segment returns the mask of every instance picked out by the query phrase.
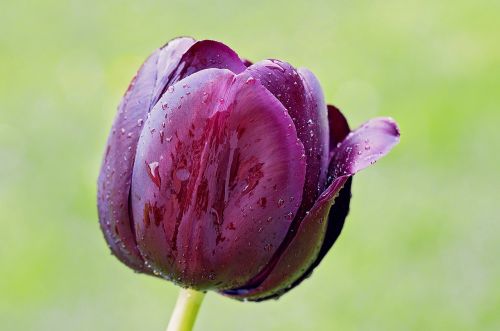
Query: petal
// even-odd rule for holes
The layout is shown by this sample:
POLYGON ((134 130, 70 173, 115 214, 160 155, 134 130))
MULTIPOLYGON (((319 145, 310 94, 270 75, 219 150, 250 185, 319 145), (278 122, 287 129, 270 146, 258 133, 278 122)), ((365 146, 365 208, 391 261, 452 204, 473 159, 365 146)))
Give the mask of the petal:
POLYGON ((329 144, 331 153, 336 148, 337 144, 344 140, 345 137, 349 134, 350 130, 347 120, 344 116, 339 109, 332 105, 328 105, 328 120, 329 126, 330 142, 329 144))
POLYGON ((251 66, 246 70, 257 79, 284 105, 294 122, 299 138, 304 145, 306 153, 306 180, 304 188, 304 195, 301 207, 297 217, 299 219, 311 208, 319 194, 325 188, 329 156, 329 147, 327 112, 322 90, 317 80, 311 72, 306 69, 297 70, 288 63, 276 60, 264 60, 251 66))
POLYGON ((335 148, 329 169, 329 174, 334 178, 344 175, 352 175, 372 164, 385 155, 399 142, 400 133, 396 123, 392 118, 376 118, 367 122, 351 133, 335 148))
MULTIPOLYGON (((194 73, 204 69, 212 68, 227 69, 236 74, 243 72, 246 68, 246 66, 235 52, 230 48, 224 44, 213 40, 203 40, 195 43, 186 51, 182 57, 176 70, 170 78, 169 85, 171 85, 194 73)), ((162 93, 157 95, 161 97, 162 93)))
POLYGON ((327 227, 327 216, 336 196, 348 179, 348 176, 343 176, 335 179, 329 187, 323 192, 309 212, 300 224, 297 234, 280 257, 272 271, 264 281, 255 287, 231 290, 227 290, 221 293, 236 299, 244 299, 254 301, 260 301, 272 298, 277 298, 289 290, 294 284, 294 282, 301 278, 309 267, 314 261, 320 250, 327 227))
POLYGON ((248 67, 252 65, 254 63, 250 61, 250 60, 242 58, 241 60, 244 64, 247 68, 248 67))
POLYGON ((399 141, 399 130, 396 123, 391 118, 377 118, 369 121, 348 135, 336 148, 330 164, 330 177, 331 183, 316 202, 310 211, 300 224, 297 234, 280 256, 278 261, 266 278, 255 284, 242 288, 222 292, 236 299, 245 299, 259 301, 278 297, 297 285, 311 274, 313 270, 320 262, 332 245, 340 233, 349 209, 351 176, 363 169, 388 153, 399 141), (330 209, 334 201, 339 204, 338 208, 334 207, 330 209), (328 223, 324 220, 328 216, 328 223))
POLYGON ((302 197, 305 172, 304 150, 291 119, 282 104, 254 79, 247 74, 235 75, 227 70, 211 69, 198 72, 175 84, 160 100, 147 121, 139 142, 132 180, 132 206, 139 247, 144 257, 156 272, 183 285, 203 289, 236 287, 244 284, 269 262, 286 235, 302 197))
MULTIPOLYGON (((292 284, 288 290, 298 285, 312 273, 312 272, 319 264, 338 238, 340 234, 349 211, 351 195, 352 177, 350 177, 339 192, 328 214, 328 218, 326 231, 321 248, 315 260, 302 275, 292 284)), ((347 120, 337 107, 328 104, 328 115, 330 138, 330 151, 332 152, 339 143, 348 135, 350 131, 347 120)))
POLYGON ((136 247, 135 240, 135 235, 131 226, 128 204, 133 161, 138 138, 142 128, 142 123, 149 111, 152 101, 153 91, 159 86, 159 82, 163 76, 168 76, 170 72, 177 64, 184 50, 194 42, 189 38, 180 38, 172 41, 162 48, 154 52, 144 63, 131 83, 119 107, 108 142, 98 181, 98 208, 100 224, 108 244, 115 255, 123 262, 132 268, 138 271, 148 272, 136 247), (158 64, 163 64, 160 73, 158 64))

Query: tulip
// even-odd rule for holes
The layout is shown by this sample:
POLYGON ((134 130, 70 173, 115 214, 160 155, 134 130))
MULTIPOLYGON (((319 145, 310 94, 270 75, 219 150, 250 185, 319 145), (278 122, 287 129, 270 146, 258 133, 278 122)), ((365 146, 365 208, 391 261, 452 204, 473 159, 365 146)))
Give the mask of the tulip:
POLYGON ((100 224, 106 240, 113 254, 135 271, 167 279, 183 287, 201 291, 213 290, 234 299, 258 301, 279 297, 308 277, 332 246, 340 233, 349 210, 352 176, 385 155, 399 140, 399 129, 391 118, 374 118, 351 132, 345 118, 337 108, 326 104, 319 82, 310 71, 278 60, 266 60, 253 64, 241 58, 231 49, 222 43, 210 40, 197 41, 186 37, 173 40, 151 54, 136 74, 120 104, 108 142, 98 182, 98 207, 100 224))

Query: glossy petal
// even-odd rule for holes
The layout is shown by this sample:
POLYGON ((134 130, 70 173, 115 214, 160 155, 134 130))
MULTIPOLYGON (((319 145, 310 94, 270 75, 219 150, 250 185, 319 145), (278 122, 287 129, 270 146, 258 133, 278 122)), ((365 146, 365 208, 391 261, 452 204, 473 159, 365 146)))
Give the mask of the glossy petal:
MULTIPOLYGON (((336 197, 341 191, 344 184, 350 185, 349 178, 357 172, 363 169, 388 153, 399 141, 399 130, 395 122, 388 118, 378 118, 367 122, 346 137, 335 150, 330 165, 330 174, 332 182, 316 202, 308 214, 300 224, 297 234, 287 248, 280 256, 279 260, 267 277, 257 285, 226 291, 224 293, 235 298, 259 301, 278 297, 298 284, 310 274, 329 248, 323 245, 329 225, 330 221, 342 223, 348 211, 349 190, 345 190, 342 196, 336 197), (338 210, 338 215, 328 215, 334 200, 343 203, 343 207, 338 210), (337 218, 326 222, 327 216, 337 218), (345 209, 346 203, 347 199, 347 210, 345 209), (358 152, 363 149, 362 153, 358 152)), ((342 224, 335 224, 330 231, 334 238, 326 239, 334 241, 340 232, 342 224)))
POLYGON ((196 73, 175 84, 160 100, 147 121, 139 143, 132 183, 132 206, 139 247, 143 255, 155 271, 183 285, 200 289, 227 288, 243 285, 269 261, 286 235, 301 201, 305 174, 304 150, 291 119, 282 104, 254 79, 247 74, 235 75, 227 70, 210 69, 196 73))
POLYGON ((246 71, 256 78, 285 106, 293 120, 300 139, 304 145, 307 165, 306 176, 306 182, 304 188, 304 197, 297 218, 301 219, 306 211, 310 209, 318 196, 325 186, 329 157, 329 147, 327 112, 322 91, 317 80, 311 72, 305 69, 297 70, 288 63, 277 60, 265 60, 250 66, 246 71))
POLYGON ((194 41, 188 38, 180 38, 172 41, 162 48, 154 52, 144 63, 131 83, 121 103, 110 135, 98 182, 98 208, 100 224, 108 244, 115 255, 123 262, 132 268, 138 271, 148 272, 136 247, 135 236, 130 220, 128 204, 132 167, 138 138, 142 129, 142 125, 153 101, 153 91, 158 88, 161 77, 169 75, 171 71, 177 64, 184 50, 188 48, 194 41), (159 63, 163 65, 159 71, 159 63))

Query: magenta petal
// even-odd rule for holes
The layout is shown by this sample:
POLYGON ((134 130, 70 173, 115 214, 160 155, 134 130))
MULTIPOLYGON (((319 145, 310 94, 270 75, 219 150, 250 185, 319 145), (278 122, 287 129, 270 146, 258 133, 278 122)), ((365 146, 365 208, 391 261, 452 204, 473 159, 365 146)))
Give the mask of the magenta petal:
POLYGON ((194 42, 189 38, 179 38, 170 42, 161 49, 154 52, 144 63, 132 81, 119 107, 108 142, 98 181, 98 208, 100 224, 108 244, 115 255, 123 262, 134 269, 140 271, 149 272, 143 262, 135 243, 135 237, 131 223, 128 205, 131 175, 136 146, 143 122, 150 109, 154 89, 158 87, 162 76, 168 76, 177 64, 184 50, 194 42), (160 73, 158 63, 163 64, 160 73))
POLYGON ((147 121, 139 142, 132 183, 132 206, 139 248, 147 261, 155 271, 183 285, 200 289, 229 288, 243 285, 269 261, 286 235, 301 201, 305 174, 304 150, 291 119, 282 104, 254 79, 247 74, 235 75, 228 70, 210 69, 193 74, 174 85, 160 100, 147 121))
POLYGON ((372 164, 385 155, 399 142, 399 130, 395 121, 390 118, 375 118, 367 122, 348 135, 334 150, 332 159, 330 163, 329 174, 334 178, 345 175, 352 175, 372 164))
POLYGON ((305 148, 307 169, 304 190, 304 196, 301 208, 298 214, 299 219, 309 209, 325 186, 329 157, 327 111, 322 91, 317 80, 311 72, 306 69, 297 70, 288 63, 277 60, 264 60, 250 66, 246 71, 256 78, 284 105, 292 119, 297 130, 298 136, 305 148))
POLYGON ((230 290, 221 293, 237 299, 245 299, 255 301, 260 301, 272 298, 277 298, 291 288, 297 280, 301 279, 314 261, 321 249, 328 224, 327 219, 328 214, 336 196, 348 179, 348 176, 343 176, 335 179, 331 185, 323 192, 309 212, 301 222, 296 235, 287 248, 281 255, 273 270, 263 282, 257 286, 253 288, 230 290))

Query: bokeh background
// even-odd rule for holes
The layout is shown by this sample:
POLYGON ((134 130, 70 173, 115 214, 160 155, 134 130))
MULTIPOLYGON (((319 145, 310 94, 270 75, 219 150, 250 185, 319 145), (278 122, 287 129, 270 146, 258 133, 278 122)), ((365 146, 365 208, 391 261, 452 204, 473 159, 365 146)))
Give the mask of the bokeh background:
POLYGON ((22 0, 0 2, 0 330, 164 330, 179 289, 170 283, 133 273, 110 255, 98 226, 96 207, 96 180, 106 139, 118 102, 139 65, 152 50, 175 36, 184 35, 221 40, 252 61, 276 57, 313 70, 322 82, 328 100, 342 108, 353 127, 374 116, 391 115, 401 124, 402 142, 390 155, 354 178, 352 210, 340 239, 310 279, 278 301, 257 304, 236 302, 212 293, 206 297, 195 330, 500 330, 500 175, 500 60, 499 25, 500 2, 495 0, 459 1, 448 0, 302 1, 178 1, 22 0))

